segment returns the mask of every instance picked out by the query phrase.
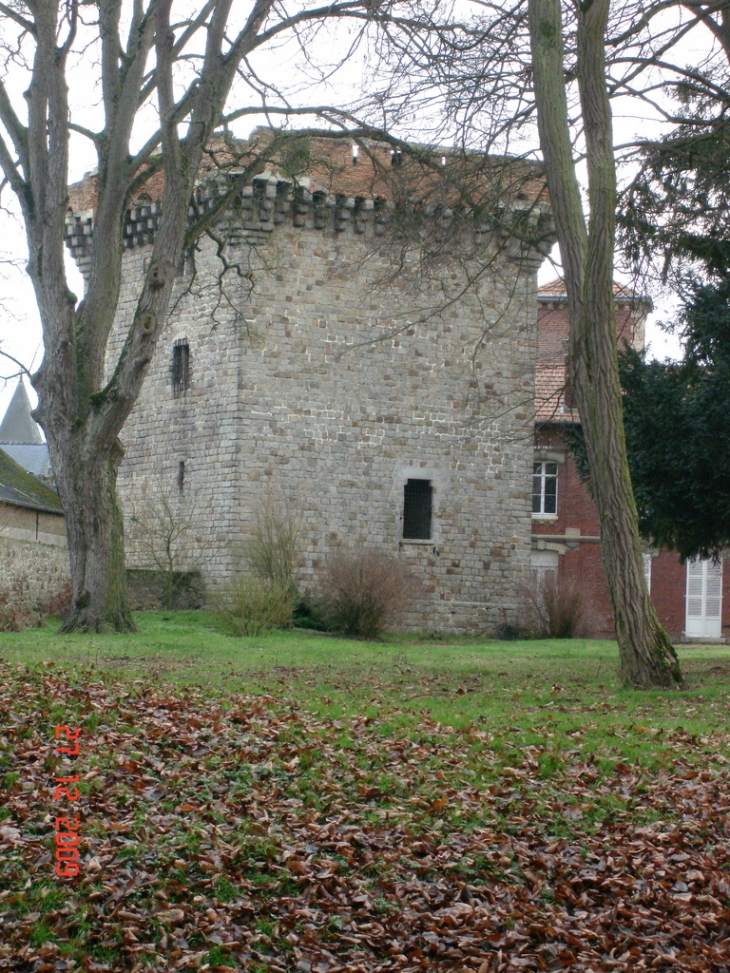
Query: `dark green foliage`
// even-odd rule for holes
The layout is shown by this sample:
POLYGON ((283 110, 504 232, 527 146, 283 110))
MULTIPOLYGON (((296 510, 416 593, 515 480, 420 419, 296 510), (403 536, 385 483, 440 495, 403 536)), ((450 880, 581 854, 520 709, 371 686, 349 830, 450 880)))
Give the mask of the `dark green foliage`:
MULTIPOLYGON (((635 352, 624 351, 620 363, 628 452, 642 535, 655 544, 674 548, 682 557, 715 555, 730 543, 730 89, 727 63, 720 70, 694 72, 692 81, 675 86, 676 116, 681 121, 665 139, 642 145, 642 168, 627 191, 619 212, 622 244, 637 266, 653 267, 681 298, 684 305, 673 328, 685 341, 684 361, 674 365, 643 361, 635 352)), ((582 477, 586 472, 586 459, 578 429, 570 434, 582 477)))
POLYGON ((697 84, 676 86, 677 115, 684 120, 665 138, 657 142, 646 142, 642 148, 642 168, 627 190, 617 215, 621 240, 630 257, 638 264, 660 265, 663 278, 681 282, 691 268, 701 267, 703 272, 721 275, 730 265, 730 98, 726 69, 711 76, 698 74, 697 84))
POLYGON ((630 464, 642 535, 657 545, 675 549, 684 557, 699 555, 707 557, 730 543, 730 374, 727 363, 703 369, 689 382, 682 367, 643 362, 634 354, 624 356, 621 364, 622 384, 626 391, 624 410, 630 464))
POLYGON ((685 341, 685 364, 688 378, 696 380, 701 376, 701 366, 707 366, 717 372, 730 367, 730 276, 723 275, 714 283, 693 283, 688 302, 681 316, 680 325, 685 341))
POLYGON ((327 625, 323 616, 323 606, 319 604, 316 598, 309 598, 305 597, 300 599, 292 614, 292 623, 295 628, 316 631, 327 631, 327 625))
MULTIPOLYGON (((633 350, 625 349, 620 356, 620 373, 624 397, 624 415, 629 461, 642 536, 656 545, 675 549, 683 557, 715 555, 730 542, 730 279, 717 284, 694 285, 691 302, 682 313, 681 325, 688 340, 685 361, 678 365, 647 362, 633 350)), ((587 460, 579 428, 566 433, 581 476, 587 480, 587 460)))

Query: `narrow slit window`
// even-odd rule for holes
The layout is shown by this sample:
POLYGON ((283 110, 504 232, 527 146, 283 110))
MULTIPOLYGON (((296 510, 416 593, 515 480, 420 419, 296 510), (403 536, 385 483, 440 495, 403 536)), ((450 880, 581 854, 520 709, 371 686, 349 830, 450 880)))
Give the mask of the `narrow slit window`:
POLYGON ((186 339, 177 339, 173 345, 173 353, 171 370, 173 395, 176 396, 184 392, 189 388, 190 373, 190 356, 189 345, 186 339))
POLYGON ((404 487, 403 532, 403 539, 430 540, 432 533, 432 485, 430 480, 409 479, 404 487))

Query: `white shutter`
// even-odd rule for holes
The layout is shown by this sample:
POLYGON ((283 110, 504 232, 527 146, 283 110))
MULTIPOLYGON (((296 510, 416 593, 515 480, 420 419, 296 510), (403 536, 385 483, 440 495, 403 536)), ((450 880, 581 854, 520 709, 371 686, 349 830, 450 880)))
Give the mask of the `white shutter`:
POLYGON ((687 561, 686 617, 686 634, 691 637, 703 636, 703 562, 699 559, 692 559, 687 561))
POLYGON ((644 574, 648 593, 651 592, 651 569, 652 557, 651 553, 646 553, 642 555, 643 559, 644 574))
POLYGON ((686 614, 686 635, 692 637, 720 638, 721 633, 722 561, 714 563, 710 560, 691 559, 687 563, 686 614))
POLYGON ((719 638, 721 634, 721 609, 722 587, 722 561, 715 563, 706 560, 705 565, 706 572, 705 589, 705 636, 719 638))

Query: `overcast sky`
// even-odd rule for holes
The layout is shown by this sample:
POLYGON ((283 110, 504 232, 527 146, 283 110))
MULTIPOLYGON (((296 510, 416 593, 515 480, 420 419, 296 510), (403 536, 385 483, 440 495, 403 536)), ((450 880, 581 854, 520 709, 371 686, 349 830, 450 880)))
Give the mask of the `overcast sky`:
MULTIPOLYGON (((19 219, 4 208, 0 213, 0 335, 2 348, 32 370, 38 367, 42 358, 41 330, 32 287, 22 268, 27 255, 23 230, 19 219)), ((662 303, 649 318, 646 334, 652 356, 661 359, 678 356, 680 349, 676 338, 667 335, 658 328, 657 319, 671 319, 671 307, 662 303)), ((628 141, 638 134, 645 136, 659 130, 650 118, 635 116, 636 105, 615 105, 614 123, 617 141, 628 141)), ((89 143, 74 135, 71 148, 69 181, 76 181, 95 165, 95 159, 89 143)), ((75 107, 83 111, 85 124, 91 127, 99 116, 94 76, 89 70, 89 83, 84 88, 90 102, 75 107)), ((18 379, 13 378, 5 383, 0 379, 0 417, 4 413, 18 379)), ((80 296, 83 291, 83 280, 68 256, 68 278, 71 289, 80 296)), ((546 261, 539 274, 539 283, 555 278, 555 269, 546 261)), ((9 376, 16 370, 10 361, 0 359, 0 375, 9 376)), ((687 48, 687 63, 698 63, 702 52, 687 48)), ((281 68, 281 51, 268 55, 276 60, 275 70, 281 68)), ((4 205, 12 204, 7 188, 2 196, 4 205)), ((74 71, 84 71, 83 65, 75 65, 74 71)), ((31 399, 35 403, 35 393, 29 388, 31 399)), ((240 129, 237 134, 248 134, 240 129)), ((317 101, 322 97, 317 91, 317 101)))

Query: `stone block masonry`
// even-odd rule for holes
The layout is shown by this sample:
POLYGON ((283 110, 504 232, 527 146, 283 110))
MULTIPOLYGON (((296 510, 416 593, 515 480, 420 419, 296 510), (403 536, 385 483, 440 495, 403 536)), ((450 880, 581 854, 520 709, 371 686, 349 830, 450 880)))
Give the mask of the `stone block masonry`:
MULTIPOLYGON (((422 595, 402 626, 417 630, 492 631, 502 622, 518 623, 524 614, 524 589, 529 577, 531 511, 529 491, 532 456, 531 406, 534 392, 537 252, 517 251, 495 235, 466 233, 464 249, 426 264, 422 252, 379 231, 374 207, 297 199, 287 208, 274 175, 253 194, 226 223, 228 273, 223 274, 213 241, 203 238, 181 273, 168 320, 142 392, 122 435, 126 454, 119 473, 119 493, 127 519, 149 496, 165 496, 182 517, 193 513, 176 570, 199 570, 211 591, 245 566, 244 544, 268 495, 299 513, 302 531, 299 581, 303 590, 313 590, 329 553, 342 548, 374 548, 405 559, 422 583, 422 595), (403 539, 404 489, 409 479, 429 481, 432 491, 431 538, 403 539)), ((126 253, 122 299, 107 364, 111 370, 130 323, 151 247, 143 241, 126 253)), ((128 550, 130 567, 149 567, 133 544, 128 550)))
POLYGON ((61 593, 70 580, 68 552, 65 547, 56 544, 34 543, 22 540, 0 533, 0 592, 11 600, 19 599, 28 605, 42 607, 61 593))

